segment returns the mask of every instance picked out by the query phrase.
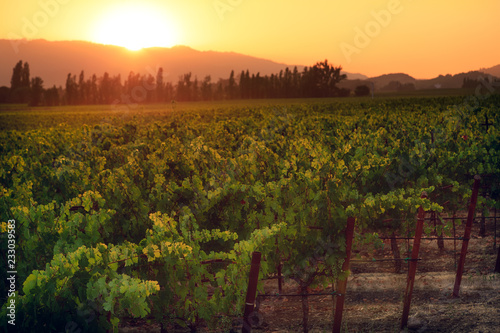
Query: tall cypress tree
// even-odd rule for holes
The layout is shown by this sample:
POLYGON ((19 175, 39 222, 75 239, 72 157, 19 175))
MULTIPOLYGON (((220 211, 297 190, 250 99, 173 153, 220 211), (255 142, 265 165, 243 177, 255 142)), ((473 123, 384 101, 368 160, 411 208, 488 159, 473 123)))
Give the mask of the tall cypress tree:
POLYGON ((29 64, 26 62, 25 62, 23 67, 22 74, 21 83, 23 88, 30 88, 30 71, 29 64))
POLYGON ((43 81, 40 77, 36 77, 32 79, 31 84, 32 89, 31 92, 31 96, 30 103, 29 101, 30 106, 39 106, 42 101, 43 91, 44 93, 43 85, 43 81))
POLYGON ((22 87, 22 80, 23 62, 19 61, 15 66, 13 69, 13 73, 11 79, 11 90, 14 91, 17 89, 22 87))
POLYGON ((13 72, 11 79, 11 90, 12 102, 17 103, 28 103, 30 96, 30 72, 29 65, 26 61, 23 66, 23 61, 19 61, 14 67, 13 72))

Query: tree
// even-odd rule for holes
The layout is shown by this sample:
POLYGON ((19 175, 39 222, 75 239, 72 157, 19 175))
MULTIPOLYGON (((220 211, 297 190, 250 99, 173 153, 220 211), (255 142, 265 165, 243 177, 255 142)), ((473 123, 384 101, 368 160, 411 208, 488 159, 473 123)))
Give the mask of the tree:
POLYGON ((30 68, 28 63, 26 62, 25 62, 23 67, 22 74, 21 83, 23 87, 30 87, 30 68))
POLYGON ((167 82, 165 86, 165 92, 164 97, 162 101, 166 101, 169 102, 174 100, 175 96, 175 90, 173 85, 171 82, 167 82))
MULTIPOLYGON (((145 92, 146 94, 145 98, 146 97, 144 102, 151 103, 155 101, 155 97, 156 83, 155 78, 150 74, 146 75, 148 76, 143 76, 142 80, 142 84, 139 88, 141 92, 145 92)), ((114 88, 116 91, 116 81, 115 84, 114 88)))
POLYGON ((347 77, 345 74, 340 74, 342 67, 334 67, 329 65, 327 59, 323 62, 319 62, 314 65, 312 69, 312 74, 313 82, 316 88, 313 97, 329 97, 338 96, 338 89, 335 85, 347 77))
POLYGON ((414 84, 410 82, 403 84, 401 82, 397 81, 392 81, 382 88, 381 87, 381 91, 410 91, 415 90, 415 86, 414 84))
POLYGON ((402 84, 398 81, 390 81, 388 84, 380 89, 382 91, 397 91, 400 89, 401 85, 402 84))
POLYGON ((13 73, 11 79, 11 90, 14 91, 22 87, 22 80, 23 62, 19 61, 15 66, 13 69, 13 73))
POLYGON ((269 79, 269 92, 268 90, 269 97, 274 98, 281 97, 280 94, 280 84, 278 76, 271 74, 271 75, 269 79))
POLYGON ((100 77, 99 92, 99 102, 102 104, 110 104, 112 100, 112 81, 108 73, 106 71, 101 79, 100 77))
POLYGON ((195 79, 193 83, 192 89, 191 100, 194 101, 198 101, 199 99, 199 86, 198 81, 196 76, 195 75, 195 79))
MULTIPOLYGON (((118 74, 111 79, 111 85, 110 98, 107 104, 111 104, 114 99, 120 98, 120 97, 123 92, 123 88, 121 82, 121 76, 122 75, 118 74)), ((151 79, 151 82, 154 82, 154 78, 150 75, 151 79)))
POLYGON ((370 88, 366 85, 361 85, 356 87, 354 92, 356 96, 360 97, 363 96, 368 96, 370 93, 370 88))
POLYGON ((45 105, 50 106, 55 106, 59 105, 59 92, 55 85, 53 87, 48 89, 44 91, 44 97, 45 105))
POLYGON ((219 79, 219 82, 217 84, 217 88, 214 95, 214 99, 216 100, 220 100, 224 99, 224 93, 223 84, 221 79, 219 79))
POLYGON ((0 103, 8 103, 10 100, 10 88, 6 87, 7 86, 4 86, 0 87, 0 103))
POLYGON ((293 71, 292 78, 292 97, 301 97, 299 96, 300 92, 300 85, 301 75, 298 70, 297 66, 295 66, 293 71))
POLYGON ((278 97, 284 97, 285 95, 284 89, 284 85, 283 70, 280 70, 277 81, 278 81, 277 83, 278 97))
POLYGON ((408 83, 402 84, 400 88, 400 91, 411 91, 415 90, 415 85, 413 83, 409 82, 408 83))
POLYGON ((244 99, 246 99, 250 98, 250 95, 251 81, 249 72, 248 69, 245 73, 243 70, 240 76, 239 88, 240 92, 240 97, 244 99))
POLYGON ((349 97, 351 93, 351 90, 347 88, 340 88, 338 91, 338 96, 341 97, 349 97))
POLYGON ((92 104, 97 104, 98 102, 98 92, 97 81, 97 77, 94 73, 92 77, 88 82, 89 90, 89 103, 92 104))
POLYGON ((71 105, 75 105, 77 104, 78 94, 78 87, 76 81, 76 75, 71 76, 71 72, 67 75, 66 84, 66 104, 71 105))
POLYGON ((191 78, 192 74, 191 73, 187 73, 182 76, 179 77, 179 81, 177 87, 177 100, 182 101, 190 101, 191 99, 191 84, 192 86, 191 78))
POLYGON ((211 76, 209 75, 207 75, 202 82, 201 89, 202 100, 207 101, 212 100, 213 96, 212 91, 211 76))
POLYGON ((80 104, 88 104, 87 87, 86 83, 84 79, 84 71, 82 70, 79 76, 78 87, 77 85, 78 92, 77 103, 80 104))
POLYGON ((235 99, 237 94, 237 89, 236 82, 234 76, 234 70, 232 70, 230 74, 228 85, 226 87, 226 97, 229 99, 235 99))
POLYGON ((292 83, 293 85, 292 78, 292 73, 289 69, 288 66, 285 70, 282 83, 283 91, 282 97, 284 97, 288 98, 292 97, 292 83))
POLYGON ((155 100, 156 102, 160 102, 164 100, 165 89, 165 85, 163 77, 163 69, 161 66, 158 70, 156 78, 156 96, 155 100))
POLYGON ((302 78, 300 84, 300 97, 304 97, 308 96, 312 94, 311 85, 309 81, 311 81, 311 76, 309 70, 310 69, 306 66, 303 71, 302 78))
POLYGON ((31 80, 31 85, 32 89, 31 90, 31 98, 29 104, 31 106, 39 106, 42 100, 44 90, 43 87, 43 81, 40 77, 36 77, 31 80))
POLYGON ((26 61, 23 66, 23 61, 19 61, 14 67, 13 72, 11 79, 11 96, 12 102, 17 103, 26 103, 29 101, 30 89, 30 72, 29 65, 26 61))

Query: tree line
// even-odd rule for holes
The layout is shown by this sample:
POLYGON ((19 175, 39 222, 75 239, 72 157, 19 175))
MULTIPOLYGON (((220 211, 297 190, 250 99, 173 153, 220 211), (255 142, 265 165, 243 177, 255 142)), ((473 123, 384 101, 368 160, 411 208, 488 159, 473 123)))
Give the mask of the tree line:
MULTIPOLYGON (((94 74, 88 78, 82 70, 79 75, 68 73, 64 87, 53 87, 45 89, 43 85, 43 79, 39 77, 30 78, 30 68, 27 62, 20 61, 14 66, 11 81, 11 87, 0 87, 0 103, 22 103, 36 106, 108 104, 113 105, 137 103, 159 103, 175 101, 203 101, 241 99, 279 98, 342 97, 350 96, 351 90, 336 86, 340 81, 346 79, 346 75, 341 73, 342 68, 333 66, 326 60, 299 71, 296 66, 291 70, 287 68, 276 74, 262 76, 258 73, 251 73, 247 70, 236 75, 233 69, 227 79, 220 79, 216 82, 212 82, 212 78, 208 75, 200 81, 190 73, 180 76, 176 84, 164 81, 163 68, 157 70, 156 75, 151 74, 142 74, 131 72, 123 82, 120 75, 111 76, 108 72, 99 77, 94 74)), ((354 94, 358 95, 361 90, 357 89, 354 94)))

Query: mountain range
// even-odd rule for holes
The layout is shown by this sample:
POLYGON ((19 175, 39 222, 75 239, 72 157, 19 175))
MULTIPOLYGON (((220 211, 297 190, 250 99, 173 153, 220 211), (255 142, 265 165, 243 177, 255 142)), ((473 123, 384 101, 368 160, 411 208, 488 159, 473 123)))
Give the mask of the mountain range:
POLYGON ((400 89, 404 90, 404 85, 410 86, 409 90, 455 89, 462 88, 465 79, 479 81, 493 75, 496 79, 500 77, 500 73, 496 74, 495 67, 490 68, 492 69, 482 69, 478 71, 472 71, 465 73, 441 75, 435 78, 429 79, 416 79, 409 75, 403 73, 387 74, 362 80, 345 80, 340 82, 338 86, 342 88, 347 88, 353 90, 360 85, 370 85, 373 83, 375 91, 394 91, 400 89))
MULTIPOLYGON (((233 69, 236 76, 247 69, 252 74, 260 73, 260 76, 276 74, 287 67, 292 70, 296 66, 301 72, 305 65, 291 65, 231 52, 200 51, 184 46, 177 46, 170 48, 150 48, 133 52, 121 47, 81 41, 11 40, 0 39, 0 86, 9 86, 13 67, 21 60, 29 63, 31 77, 40 76, 44 81, 44 86, 64 86, 68 74, 79 75, 82 70, 87 78, 95 74, 99 77, 107 72, 112 76, 120 74, 123 82, 130 72, 155 75, 159 68, 164 68, 164 81, 177 82, 182 75, 190 72, 200 80, 209 74, 215 83, 219 78, 227 79, 233 69)), ((464 78, 477 79, 486 74, 500 77, 500 65, 466 73, 442 75, 432 79, 418 80, 404 73, 388 74, 370 78, 362 74, 342 72, 347 75, 347 80, 342 81, 340 86, 352 89, 361 84, 373 83, 376 90, 383 90, 391 87, 391 82, 398 81, 401 85, 413 84, 416 89, 458 88, 462 86, 464 78)))

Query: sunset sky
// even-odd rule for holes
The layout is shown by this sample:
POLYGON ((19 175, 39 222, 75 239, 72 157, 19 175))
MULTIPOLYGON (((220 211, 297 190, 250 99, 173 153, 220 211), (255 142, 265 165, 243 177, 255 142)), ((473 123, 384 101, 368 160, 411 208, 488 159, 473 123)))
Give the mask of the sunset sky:
POLYGON ((500 0, 455 1, 445 0, 359 0, 355 1, 323 0, 300 1, 296 0, 114 0, 33 0, 13 1, 1 0, 0 23, 0 39, 12 39, 81 40, 126 46, 131 49, 153 46, 185 45, 198 50, 232 51, 292 65, 310 65, 325 59, 349 72, 375 76, 388 73, 406 72, 416 78, 431 78, 441 74, 453 74, 500 64, 500 0))

